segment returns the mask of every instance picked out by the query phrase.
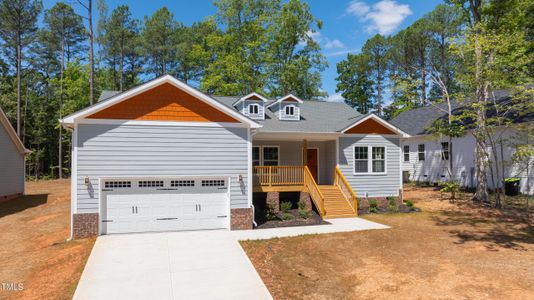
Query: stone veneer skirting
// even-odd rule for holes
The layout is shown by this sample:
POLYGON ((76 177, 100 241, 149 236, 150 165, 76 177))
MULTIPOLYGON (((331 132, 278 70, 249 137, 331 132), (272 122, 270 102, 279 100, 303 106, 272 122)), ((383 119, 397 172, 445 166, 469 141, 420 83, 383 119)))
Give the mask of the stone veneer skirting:
POLYGON ((243 230, 252 229, 253 227, 253 223, 252 208, 234 208, 236 209, 231 209, 231 230, 243 230))
POLYGON ((73 239, 79 239, 98 235, 98 229, 99 213, 82 213, 78 214, 73 214, 73 239))

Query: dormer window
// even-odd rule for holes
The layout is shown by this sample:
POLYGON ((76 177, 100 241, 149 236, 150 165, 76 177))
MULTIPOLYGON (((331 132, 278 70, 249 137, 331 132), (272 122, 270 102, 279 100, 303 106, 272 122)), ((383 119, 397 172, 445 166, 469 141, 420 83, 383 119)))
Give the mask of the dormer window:
POLYGON ((253 119, 260 120, 265 120, 265 115, 264 110, 265 104, 268 100, 262 96, 256 93, 251 93, 241 98, 232 105, 245 115, 253 119))
POLYGON ((285 115, 288 116, 295 116, 295 106, 293 105, 289 105, 285 107, 285 115))
POLYGON ((248 106, 249 114, 252 115, 258 115, 259 113, 259 104, 256 104, 252 103, 254 104, 249 104, 248 106))
POLYGON ((272 103, 268 106, 278 117, 280 120, 295 121, 299 121, 301 117, 300 114, 301 105, 303 101, 297 97, 290 94, 283 97, 272 103))

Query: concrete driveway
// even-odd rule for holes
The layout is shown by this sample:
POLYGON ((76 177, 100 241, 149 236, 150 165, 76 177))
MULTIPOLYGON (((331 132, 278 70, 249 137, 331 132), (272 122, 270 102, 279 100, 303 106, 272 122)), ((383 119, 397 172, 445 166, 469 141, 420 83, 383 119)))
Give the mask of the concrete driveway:
POLYGON ((112 235, 98 237, 83 273, 73 299, 246 299, 273 299, 246 255, 230 231, 224 230, 112 235))

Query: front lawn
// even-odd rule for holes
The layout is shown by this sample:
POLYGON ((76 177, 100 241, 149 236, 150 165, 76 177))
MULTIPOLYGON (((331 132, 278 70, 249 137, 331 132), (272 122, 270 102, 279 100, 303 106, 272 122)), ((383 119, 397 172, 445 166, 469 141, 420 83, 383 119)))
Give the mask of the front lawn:
POLYGON ((365 215, 364 218, 391 226, 391 229, 336 234, 314 235, 259 241, 244 241, 242 245, 275 299, 534 299, 534 227, 526 223, 522 216, 512 209, 501 211, 489 210, 470 205, 468 194, 460 194, 461 199, 455 203, 440 199, 442 195, 430 188, 407 187, 404 198, 412 200, 424 212, 411 214, 365 215))
POLYGON ((26 186, 27 195, 0 204, 0 230, 1 234, 0 253, 1 260, 0 269, 0 282, 7 284, 15 284, 22 283, 22 291, 7 291, 0 286, 0 299, 71 299, 86 262, 94 243, 95 239, 85 239, 68 242, 70 227, 70 180, 28 182, 26 186))

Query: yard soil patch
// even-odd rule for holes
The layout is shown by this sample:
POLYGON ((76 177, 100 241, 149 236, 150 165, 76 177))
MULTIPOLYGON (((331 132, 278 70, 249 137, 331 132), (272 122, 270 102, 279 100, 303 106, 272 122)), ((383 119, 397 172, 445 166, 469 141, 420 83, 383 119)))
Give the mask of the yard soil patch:
POLYGON ((413 200, 416 206, 422 209, 421 213, 399 214, 373 214, 362 216, 367 219, 391 226, 391 229, 303 236, 259 241, 243 241, 242 245, 275 299, 534 299, 534 227, 526 224, 521 215, 512 210, 496 211, 469 204, 469 194, 460 194, 460 199, 455 204, 441 198, 440 193, 431 188, 406 187, 405 199, 413 200))
POLYGON ((2 240, 0 244, 0 256, 2 260, 0 270, 0 282, 7 283, 23 283, 23 291, 10 291, 0 290, 0 299, 71 299, 95 240, 94 238, 72 241, 68 242, 70 226, 70 180, 27 182, 26 187, 26 195, 0 204, 0 229, 2 240))

